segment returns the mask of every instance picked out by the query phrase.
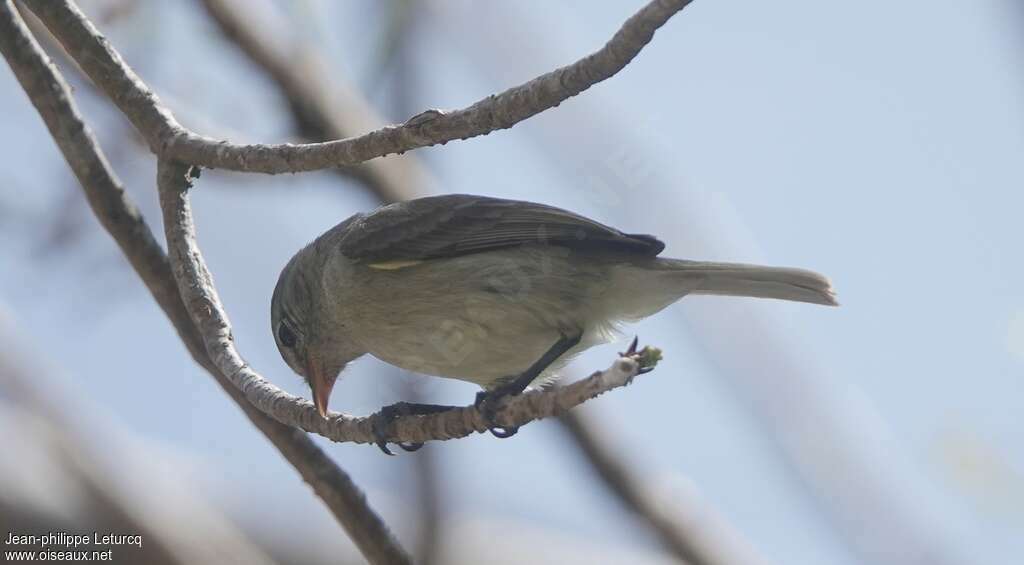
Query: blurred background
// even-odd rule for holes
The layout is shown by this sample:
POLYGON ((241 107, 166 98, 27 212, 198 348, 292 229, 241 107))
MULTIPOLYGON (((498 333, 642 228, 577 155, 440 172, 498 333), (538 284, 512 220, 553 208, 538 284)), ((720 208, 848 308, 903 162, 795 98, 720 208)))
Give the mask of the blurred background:
MULTIPOLYGON (((506 131, 377 161, 370 172, 266 176, 205 172, 192 196, 201 240, 243 356, 276 385, 308 398, 308 390, 280 359, 269 329, 269 299, 281 267, 301 246, 349 215, 378 206, 382 186, 400 186, 406 196, 459 192, 534 200, 573 210, 628 231, 658 234, 668 256, 803 267, 827 274, 837 289, 842 308, 710 297, 689 298, 573 362, 570 379, 607 367, 633 334, 665 351, 665 361, 634 385, 585 404, 579 415, 661 514, 709 539, 741 549, 746 562, 797 564, 1020 564, 1024 557, 1024 267, 1021 257, 1024 164, 1024 9, 1014 0, 828 3, 699 0, 671 20, 626 70, 572 100, 506 131)), ((145 532, 149 562, 270 561, 311 564, 362 561, 351 542, 298 476, 189 356, 166 319, 95 218, 34 109, 5 65, 0 74, 0 430, 0 531, 107 528, 145 532)), ((602 45, 642 2, 298 1, 253 0, 244 4, 263 48, 274 50, 320 88, 356 133, 405 119, 429 107, 458 108, 577 59, 602 45)), ((609 490, 564 424, 542 420, 504 442, 484 434, 388 459, 374 447, 318 441, 356 481, 405 545, 427 563, 672 563, 656 534, 609 490)), ((297 108, 286 85, 224 34, 207 6, 198 1, 81 0, 83 10, 185 125, 208 135, 240 142, 300 140, 328 136, 297 108)), ((74 87, 80 105, 117 172, 154 227, 159 227, 154 160, 134 130, 44 35, 36 33, 74 87)), ((351 365, 332 396, 333 409, 363 416, 400 399, 466 405, 477 391, 472 385, 409 374, 368 358, 351 365)))

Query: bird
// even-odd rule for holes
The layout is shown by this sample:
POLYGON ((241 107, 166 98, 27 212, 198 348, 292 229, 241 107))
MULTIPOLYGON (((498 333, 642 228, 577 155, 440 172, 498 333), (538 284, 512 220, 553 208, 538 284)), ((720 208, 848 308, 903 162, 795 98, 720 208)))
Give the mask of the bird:
MULTIPOLYGON (((330 393, 347 364, 366 354, 413 373, 468 381, 482 387, 476 401, 490 419, 500 399, 550 382, 573 356, 591 347, 614 340, 623 324, 649 317, 687 295, 718 295, 776 299, 832 306, 838 305, 830 280, 815 272, 802 269, 665 258, 660 256, 666 245, 653 235, 627 233, 572 212, 545 204, 466 194, 448 194, 393 203, 347 218, 298 251, 281 271, 271 299, 271 328, 282 359, 309 384, 317 412, 327 418, 330 393)), ((508 438, 516 429, 498 427, 490 420, 492 434, 508 438)), ((396 403, 393 408, 423 407, 421 413, 435 411, 431 406, 396 403)))

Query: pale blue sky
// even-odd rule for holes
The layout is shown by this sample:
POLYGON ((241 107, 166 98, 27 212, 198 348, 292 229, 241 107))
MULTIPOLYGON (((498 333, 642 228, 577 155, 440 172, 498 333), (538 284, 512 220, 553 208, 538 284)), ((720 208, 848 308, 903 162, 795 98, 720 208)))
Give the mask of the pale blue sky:
MULTIPOLYGON (((631 330, 666 351, 666 361, 636 385, 593 402, 593 412, 653 489, 684 479, 771 563, 871 563, 829 488, 897 492, 893 499, 857 501, 883 516, 904 512, 957 563, 1012 564, 1024 551, 1024 432, 1019 417, 1024 390, 1024 263, 1020 259, 1024 134, 1020 53, 1024 18, 1011 1, 921 2, 702 1, 674 18, 626 71, 575 100, 515 128, 470 141, 419 151, 438 181, 433 190, 526 198, 569 207, 625 229, 657 233, 669 243, 666 255, 790 265, 815 269, 832 277, 843 305, 838 309, 705 298, 689 300, 631 330)), ((42 224, 69 198, 72 181, 34 112, 5 69, 0 75, 5 116, 0 132, 5 157, 0 172, 0 297, 21 330, 62 367, 65 387, 107 409, 116 421, 191 462, 212 496, 262 528, 306 528, 333 545, 331 519, 204 373, 193 366, 152 301, 121 264, 114 246, 87 215, 81 237, 62 253, 41 254, 42 224), (265 504, 247 495, 267 491, 265 504)), ((347 215, 373 206, 371 197, 327 174, 268 177, 204 174, 194 198, 200 237, 246 358, 272 381, 298 394, 306 393, 278 356, 269 331, 269 297, 279 269, 297 248, 347 215)), ((423 10, 414 41, 415 107, 456 107, 572 60, 602 44, 639 2, 532 2, 509 6, 459 2, 435 3, 423 10)), ((595 487, 554 424, 542 422, 503 442, 483 436, 435 446, 453 518, 510 523, 612 548, 650 552, 654 542, 595 487)), ((216 127, 248 140, 286 139, 290 127, 272 91, 237 55, 223 53, 217 32, 188 4, 146 4, 133 23, 109 30, 112 41, 182 116, 196 128, 216 127)), ((285 11, 313 42, 327 46, 345 76, 367 77, 380 14, 355 0, 336 7, 313 1, 285 11)), ((439 401, 469 402, 472 386, 391 373, 369 359, 352 366, 334 394, 332 407, 362 415, 398 399, 400 379, 412 379, 439 401)), ((385 459, 368 446, 324 444, 390 519, 401 523, 401 496, 409 494, 408 459, 385 459)), ((156 222, 151 162, 124 138, 130 131, 81 87, 80 99, 133 195, 156 222)), ((592 351, 573 365, 577 375, 608 364, 616 345, 592 351)))

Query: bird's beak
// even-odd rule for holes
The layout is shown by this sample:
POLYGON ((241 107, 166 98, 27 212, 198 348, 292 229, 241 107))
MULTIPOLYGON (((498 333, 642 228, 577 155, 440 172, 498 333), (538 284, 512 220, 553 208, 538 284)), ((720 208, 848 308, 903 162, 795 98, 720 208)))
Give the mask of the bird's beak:
POLYGON ((327 418, 328 401, 336 379, 336 375, 327 375, 324 370, 322 364, 315 359, 307 359, 307 377, 311 387, 315 406, 322 418, 327 418))

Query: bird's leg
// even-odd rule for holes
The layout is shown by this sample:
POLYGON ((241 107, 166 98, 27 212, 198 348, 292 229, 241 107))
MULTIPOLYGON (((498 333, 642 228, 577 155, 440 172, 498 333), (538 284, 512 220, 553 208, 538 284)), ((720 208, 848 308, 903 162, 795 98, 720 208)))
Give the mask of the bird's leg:
POLYGON ((519 431, 517 426, 501 427, 494 424, 494 419, 499 403, 503 398, 520 394, 550 366, 557 359, 578 344, 582 338, 582 334, 567 336, 563 334, 538 360, 525 371, 510 381, 494 389, 478 393, 475 401, 475 405, 481 413, 489 425, 489 430, 495 437, 504 438, 510 437, 519 431))
MULTIPOLYGON (((392 423, 401 416, 435 414, 458 408, 453 406, 400 402, 382 408, 373 418, 373 432, 376 444, 386 455, 395 455, 387 446, 386 437, 392 423)), ((408 443, 398 442, 397 445, 402 449, 408 452, 416 451, 422 447, 424 443, 408 443)))

